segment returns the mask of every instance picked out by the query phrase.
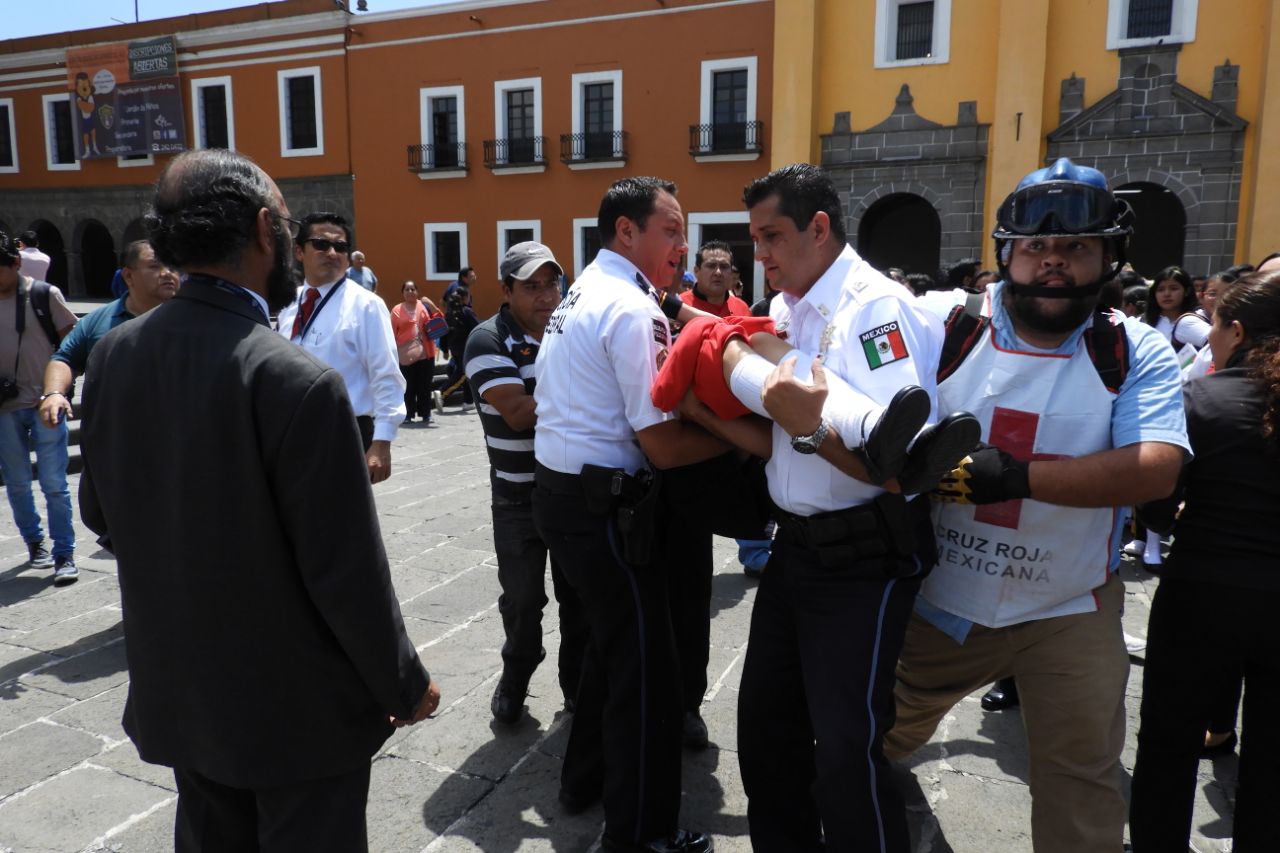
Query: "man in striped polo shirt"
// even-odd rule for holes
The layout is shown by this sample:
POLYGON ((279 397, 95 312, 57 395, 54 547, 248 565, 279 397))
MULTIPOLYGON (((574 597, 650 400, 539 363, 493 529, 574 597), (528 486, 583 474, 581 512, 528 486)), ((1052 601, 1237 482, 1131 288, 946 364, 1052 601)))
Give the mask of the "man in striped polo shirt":
MULTIPOLYGON (((528 682, 546 653, 542 645, 542 610, 548 602, 543 585, 548 550, 533 526, 531 499, 534 482, 534 364, 549 316, 559 304, 562 270, 548 247, 536 242, 522 242, 510 248, 499 265, 505 302, 496 314, 475 328, 468 339, 463 360, 479 409, 489 457, 495 549, 502 592, 499 602, 506 638, 502 651, 504 671, 492 697, 491 709, 496 721, 512 725, 522 718, 528 682)), ((578 600, 553 557, 551 564, 552 583, 560 611, 559 681, 567 708, 572 710, 588 631, 578 600)))

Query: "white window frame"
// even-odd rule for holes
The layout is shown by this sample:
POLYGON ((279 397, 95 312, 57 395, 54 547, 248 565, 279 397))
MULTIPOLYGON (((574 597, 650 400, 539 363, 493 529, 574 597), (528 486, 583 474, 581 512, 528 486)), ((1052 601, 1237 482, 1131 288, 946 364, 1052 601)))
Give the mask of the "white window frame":
MULTIPOLYGON (((613 83, 613 125, 615 133, 623 131, 623 70, 618 69, 598 72, 574 73, 571 78, 571 132, 575 135, 585 133, 583 111, 584 101, 583 92, 586 85, 606 82, 613 83)), ((576 170, 611 168, 621 168, 624 164, 624 144, 619 136, 612 153, 614 160, 590 163, 570 162, 567 167, 576 170)))
POLYGON ((16 132, 16 124, 14 100, 10 98, 0 98, 0 106, 8 107, 8 117, 7 128, 0 128, 0 132, 8 131, 13 162, 11 166, 0 166, 0 174, 10 174, 19 172, 18 143, 16 132))
MULTIPOLYGON (((747 73, 747 106, 746 123, 757 121, 758 65, 758 60, 756 55, 718 60, 706 60, 701 63, 700 82, 700 108, 699 125, 710 125, 713 120, 713 106, 714 94, 713 81, 715 72, 745 69, 747 73)), ((760 152, 730 154, 697 154, 694 158, 696 162, 741 161, 751 161, 760 158, 760 152)))
POLYGON ((440 271, 436 269, 433 238, 436 233, 458 232, 459 236, 459 256, 461 266, 468 265, 468 241, 467 224, 463 222, 451 223, 424 223, 424 243, 425 279, 429 281, 451 281, 456 280, 460 270, 448 271, 440 271))
POLYGON ((201 142, 204 129, 204 120, 200 97, 202 89, 222 86, 226 92, 226 105, 228 150, 236 151, 233 100, 232 76, 220 76, 218 77, 197 78, 190 81, 192 112, 192 149, 199 149, 204 147, 201 142))
POLYGON ((318 65, 298 68, 282 69, 277 72, 278 94, 278 117, 280 133, 280 150, 283 157, 323 156, 325 148, 324 143, 323 94, 321 69, 318 65), (288 127, 287 80, 300 77, 312 77, 315 96, 315 113, 317 145, 312 148, 288 148, 288 127))
POLYGON ((154 153, 147 153, 145 157, 131 160, 121 156, 117 158, 117 164, 119 168, 129 168, 151 166, 155 164, 154 153))
MULTIPOLYGON (((688 242, 689 250, 686 256, 686 268, 693 273, 698 249, 704 241, 702 235, 704 225, 733 224, 749 224, 749 213, 745 211, 721 211, 719 212, 692 212, 688 214, 688 242)), ((758 283, 761 297, 766 295, 763 285, 764 279, 764 272, 762 263, 756 259, 753 263, 753 281, 758 283)))
MULTIPOLYGON (((420 123, 421 144, 425 146, 432 144, 431 111, 431 101, 437 98, 454 97, 457 102, 457 142, 461 144, 466 142, 464 86, 427 87, 419 89, 420 123)), ((457 169, 426 171, 419 173, 418 177, 425 180, 434 179, 464 177, 467 173, 467 169, 459 168, 457 169)))
POLYGON ((898 60, 896 56, 898 21, 898 7, 912 3, 918 0, 876 0, 876 18, 874 56, 874 68, 892 68, 922 65, 945 64, 949 62, 950 28, 952 0, 934 0, 933 41, 932 56, 898 60))
MULTIPOLYGON (((494 269, 500 270, 501 262, 505 254, 506 231, 516 229, 525 229, 532 230, 533 234, 532 240, 536 242, 542 242, 541 231, 541 220, 501 220, 496 223, 497 246, 497 264, 494 269)), ((498 277, 501 281, 500 271, 498 277)))
POLYGON ((1165 36, 1129 39, 1125 37, 1130 1, 1126 0, 1109 0, 1106 49, 1110 50, 1159 44, 1182 43, 1192 43, 1195 39, 1198 8, 1198 0, 1173 0, 1171 22, 1171 33, 1165 36))
MULTIPOLYGON (((543 129, 542 77, 531 77, 516 79, 494 81, 495 135, 496 140, 506 140, 510 138, 508 134, 506 108, 506 92, 532 88, 534 92, 534 138, 544 136, 543 129)), ((502 174, 536 173, 545 171, 546 167, 545 163, 525 167, 503 168, 502 174)), ((506 157, 496 159, 496 165, 505 165, 506 157)), ((547 152, 543 150, 544 162, 547 152)))
POLYGON ((46 168, 50 171, 77 171, 81 169, 81 162, 78 157, 70 163, 54 163, 55 142, 51 134, 52 126, 50 111, 50 104, 57 102, 64 101, 68 103, 71 113, 73 140, 73 148, 78 151, 78 142, 75 138, 76 133, 75 112, 70 103, 70 91, 56 94, 42 95, 42 115, 44 127, 46 162, 46 168))
POLYGON ((574 279, 576 280, 581 274, 586 265, 583 255, 583 245, 582 238, 584 230, 589 227, 593 228, 598 227, 598 216, 590 217, 577 217, 573 219, 573 257, 574 279))

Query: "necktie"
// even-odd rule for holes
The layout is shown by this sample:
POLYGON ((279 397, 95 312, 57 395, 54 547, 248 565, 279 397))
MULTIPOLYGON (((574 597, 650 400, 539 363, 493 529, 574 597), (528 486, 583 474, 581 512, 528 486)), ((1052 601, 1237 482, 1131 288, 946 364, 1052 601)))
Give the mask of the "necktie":
POLYGON ((319 297, 319 290, 308 286, 305 291, 302 303, 299 311, 295 318, 291 333, 291 339, 296 339, 300 337, 312 314, 319 297))

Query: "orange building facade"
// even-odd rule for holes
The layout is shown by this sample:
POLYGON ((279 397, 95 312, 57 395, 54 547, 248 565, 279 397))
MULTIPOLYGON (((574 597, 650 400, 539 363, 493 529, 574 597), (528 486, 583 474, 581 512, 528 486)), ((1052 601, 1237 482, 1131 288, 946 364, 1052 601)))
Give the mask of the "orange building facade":
POLYGON ((500 304, 497 261, 510 243, 536 238, 551 247, 572 279, 596 250, 594 223, 600 197, 611 182, 627 175, 654 174, 676 181, 692 244, 715 237, 730 241, 750 292, 758 290, 740 197, 744 184, 768 170, 765 121, 771 110, 774 0, 485 0, 400 12, 349 14, 327 0, 289 0, 234 10, 0 43, 0 228, 12 233, 34 227, 55 263, 49 278, 76 296, 103 296, 120 250, 142 233, 141 216, 165 155, 128 160, 67 158, 66 49, 175 34, 189 148, 224 146, 248 154, 279 182, 293 215, 332 209, 349 216, 384 297, 396 302, 402 281, 412 278, 426 295, 437 297, 465 264, 478 270, 475 304, 482 317, 500 304))

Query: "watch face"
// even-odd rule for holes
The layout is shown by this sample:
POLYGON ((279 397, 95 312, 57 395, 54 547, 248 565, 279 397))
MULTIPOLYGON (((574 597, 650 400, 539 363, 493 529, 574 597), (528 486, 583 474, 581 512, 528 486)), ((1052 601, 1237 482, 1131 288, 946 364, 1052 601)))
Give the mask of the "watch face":
POLYGON ((808 455, 816 453, 818 448, 812 437, 804 437, 802 438, 793 438, 791 444, 793 449, 798 453, 808 455))

